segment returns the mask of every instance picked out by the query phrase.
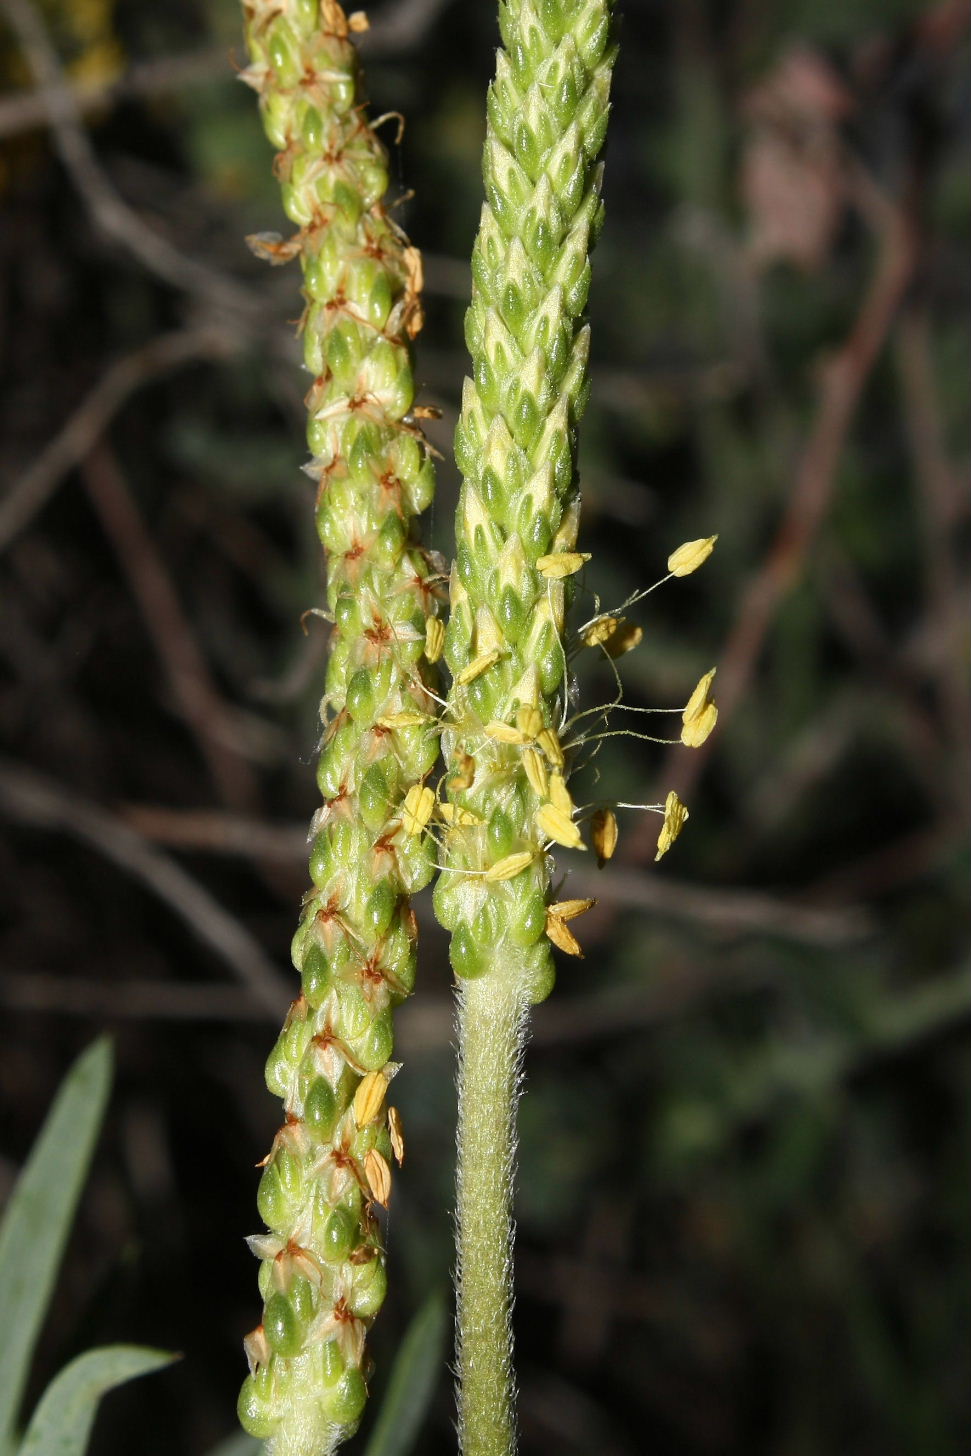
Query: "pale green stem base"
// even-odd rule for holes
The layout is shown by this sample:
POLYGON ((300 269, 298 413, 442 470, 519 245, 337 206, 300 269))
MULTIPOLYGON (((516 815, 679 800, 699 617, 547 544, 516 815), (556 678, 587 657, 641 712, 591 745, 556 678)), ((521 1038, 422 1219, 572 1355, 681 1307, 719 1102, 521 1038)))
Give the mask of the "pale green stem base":
POLYGON ((511 1456, 516 1448, 515 1394, 512 1361, 513 1245, 512 1201, 520 1059, 529 1005, 522 978, 514 966, 492 968, 484 977, 460 982, 458 990, 459 1094, 457 1210, 457 1354, 459 1439, 462 1456, 511 1456))

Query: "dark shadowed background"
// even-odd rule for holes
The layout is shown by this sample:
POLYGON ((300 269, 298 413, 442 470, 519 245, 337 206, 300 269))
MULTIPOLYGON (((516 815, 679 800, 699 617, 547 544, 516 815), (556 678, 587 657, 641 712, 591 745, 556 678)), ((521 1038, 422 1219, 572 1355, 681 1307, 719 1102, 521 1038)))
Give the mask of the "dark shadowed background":
MULTIPOLYGON (((692 820, 662 866, 652 865, 657 819, 625 813, 617 859, 595 882, 600 905, 578 925, 587 958, 563 963, 555 996, 536 1012, 522 1116, 517 1324, 524 1455, 949 1456, 962 1450, 967 1411, 968 1046, 967 311, 970 5, 952 0, 626 0, 606 182, 607 222, 594 264, 592 393, 581 448, 589 590, 609 606, 658 578, 679 541, 718 532, 712 561, 635 609, 645 639, 622 663, 627 704, 676 705, 714 662, 721 722, 700 752, 613 737, 598 758, 599 795, 652 803, 677 786, 692 820)), ((119 1070, 110 1114, 43 1346, 35 1391, 65 1359, 95 1341, 137 1340, 185 1351, 181 1366, 110 1397, 96 1428, 95 1453, 200 1456, 232 1429, 243 1333, 257 1320, 255 1170, 279 1119, 261 1070, 294 981, 287 950, 302 892, 327 625, 306 612, 323 601, 292 320, 300 313, 298 273, 254 261, 243 236, 284 226, 253 94, 233 79, 242 54, 234 0, 4 0, 0 5, 0 428, 0 638, 1 1184, 8 1188, 70 1059, 103 1027, 114 1036, 119 1070)), ((426 257, 428 323, 418 345, 422 400, 443 411, 430 436, 447 453, 465 367, 462 326, 495 27, 491 3, 385 0, 364 45, 374 105, 409 119, 395 163, 402 218, 426 257)), ((423 897, 420 990, 400 1016, 398 1096, 410 1145, 389 1216, 391 1293, 373 1336, 376 1396, 408 1316, 450 1270, 453 1091, 447 947, 423 897)), ((455 1450, 445 1369, 419 1452, 455 1450)), ((448 553, 457 480, 444 463, 431 532, 448 553)), ((577 685, 581 706, 612 696, 610 673, 589 665, 577 685)), ((576 857, 569 893, 586 893, 595 874, 576 857)))

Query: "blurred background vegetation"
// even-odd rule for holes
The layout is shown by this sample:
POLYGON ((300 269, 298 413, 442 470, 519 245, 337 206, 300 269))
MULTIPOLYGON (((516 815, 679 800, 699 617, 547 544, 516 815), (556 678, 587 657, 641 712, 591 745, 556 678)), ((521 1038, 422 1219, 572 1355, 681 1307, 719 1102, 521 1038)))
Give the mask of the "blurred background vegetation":
MULTIPOLYGON (((968 1043, 967 312, 970 5, 952 0, 626 0, 593 298, 593 386, 581 450, 590 587, 609 605, 656 579, 679 540, 719 532, 711 563, 638 607, 645 640, 623 663, 627 703, 674 704, 715 661, 722 721, 706 748, 693 754, 614 737, 597 760, 602 794, 650 803, 675 785, 692 808, 687 832, 655 871, 656 820, 625 816, 617 862, 600 876, 577 863, 569 891, 600 896, 581 928, 587 959, 563 964, 555 996, 536 1011, 522 1118, 517 1315, 524 1452, 710 1456, 948 1456, 959 1451, 967 1413, 968 1043)), ((0 855, 3 1185, 8 1187, 70 1058, 104 1026, 117 1041, 118 1087, 36 1377, 37 1390, 64 1359, 96 1340, 129 1339, 184 1350, 182 1366, 112 1397, 98 1423, 94 1451, 195 1456, 232 1429, 243 1334, 256 1319, 254 1171, 279 1117, 261 1068, 293 984, 286 953, 301 895, 327 625, 305 612, 323 600, 292 321, 300 312, 297 275, 251 259, 243 235, 284 226, 253 96, 233 78, 242 58, 234 0, 4 0, 0 7, 0 353, 4 491, 0 503, 0 855)), ((461 326, 480 197, 479 156, 495 32, 492 4, 384 0, 363 45, 375 107, 408 116, 396 162, 403 222, 425 254, 429 311, 417 367, 435 444, 448 453, 465 365, 461 326)), ((391 1295, 373 1336, 378 1393, 395 1343, 426 1289, 449 1279, 453 1111, 447 947, 424 902, 421 989, 401 1014, 399 1100, 410 1144, 390 1215, 391 1295)), ((419 1450, 455 1450, 445 1370, 419 1450)), ((445 462, 431 531, 447 553, 457 480, 445 462)), ((610 675, 585 667, 578 689, 584 705, 612 695, 610 675)))

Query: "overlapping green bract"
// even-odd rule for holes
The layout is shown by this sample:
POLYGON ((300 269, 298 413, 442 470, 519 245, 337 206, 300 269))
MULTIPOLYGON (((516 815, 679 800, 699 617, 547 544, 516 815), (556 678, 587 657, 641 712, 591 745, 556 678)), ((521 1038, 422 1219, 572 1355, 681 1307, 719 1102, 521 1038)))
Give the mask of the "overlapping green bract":
POLYGON ((409 341, 420 326, 420 259, 381 205, 388 181, 386 154, 365 119, 357 58, 343 9, 331 0, 246 0, 246 36, 251 62, 243 77, 259 91, 265 130, 275 146, 285 211, 300 231, 290 243, 253 242, 275 262, 300 254, 307 305, 302 324, 305 361, 314 379, 307 397, 312 476, 319 481, 317 524, 328 562, 328 607, 335 621, 322 714, 325 727, 318 779, 325 802, 315 818, 308 893, 292 951, 303 984, 267 1065, 267 1085, 284 1100, 285 1118, 264 1168, 257 1203, 270 1232, 250 1241, 262 1262, 263 1321, 246 1340, 251 1369, 240 1398, 240 1419, 277 1456, 320 1456, 356 1427, 366 1399, 365 1331, 385 1297, 385 1259, 373 1203, 387 1201, 391 1141, 381 1094, 392 1072, 392 1008, 413 989, 416 927, 407 897, 431 878, 428 851, 403 807, 406 795, 431 771, 439 745, 431 721, 428 621, 435 618, 438 592, 434 568, 413 537, 413 519, 431 500, 434 473, 420 432, 409 416, 414 402, 409 341))
POLYGON ((569 586, 555 559, 573 551, 579 510, 574 474, 574 430, 585 401, 588 331, 582 320, 590 278, 589 251, 601 221, 599 153, 605 136, 611 68, 610 0, 511 0, 501 8, 504 49, 490 90, 484 164, 486 199, 473 257, 473 297, 465 325, 474 373, 466 383, 455 453, 464 476, 446 655, 455 680, 443 746, 450 769, 449 797, 482 823, 452 824, 448 863, 435 892, 438 916, 452 932, 452 966, 461 978, 515 966, 528 996, 541 1000, 554 979, 545 924, 549 876, 544 850, 551 837, 535 820, 548 804, 545 781, 563 767, 557 742, 547 731, 559 728, 559 697, 566 661, 562 637, 569 586), (506 741, 487 730, 498 722, 521 741, 506 741), (523 743, 539 756, 530 775, 525 771, 523 743))

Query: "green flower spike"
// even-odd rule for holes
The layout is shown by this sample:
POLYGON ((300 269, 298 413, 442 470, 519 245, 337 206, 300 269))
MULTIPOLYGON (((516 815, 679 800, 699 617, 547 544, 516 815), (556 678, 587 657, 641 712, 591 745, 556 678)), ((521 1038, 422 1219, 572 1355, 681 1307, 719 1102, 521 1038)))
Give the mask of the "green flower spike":
POLYGON ((255 238, 253 247, 277 263, 299 255, 307 300, 301 327, 306 365, 314 378, 307 397, 311 474, 319 483, 317 526, 327 559, 329 612, 335 622, 322 710, 325 731, 317 778, 325 802, 314 818, 309 890, 292 950, 302 987, 267 1063, 267 1084, 284 1102, 285 1120, 264 1163, 257 1203, 269 1231, 249 1241, 261 1262, 262 1322, 245 1340, 250 1370, 238 1404, 244 1428, 267 1441, 271 1456, 324 1456, 356 1428, 367 1397, 365 1335, 386 1294, 385 1257, 374 1207, 389 1200, 392 1152, 401 1150, 399 1119, 385 1104, 392 1048, 392 1008, 411 992, 415 974, 415 922, 409 898, 433 873, 420 815, 413 812, 438 751, 431 663, 441 654, 438 573, 415 539, 414 519, 430 502, 435 481, 428 451, 414 419, 410 342, 421 326, 420 258, 382 205, 388 182, 388 157, 365 118, 358 58, 348 32, 364 25, 331 0, 245 0, 244 9, 250 63, 242 78, 258 91, 265 131, 279 152, 276 162, 285 211, 299 231, 288 243, 255 238))
POLYGON ((579 501, 575 479, 575 430, 586 396, 588 330, 583 320, 590 279, 589 251, 602 219, 599 154, 605 137, 612 63, 611 0, 509 0, 499 8, 503 41, 490 94, 483 168, 486 198, 473 257, 473 295, 465 326, 472 362, 455 443, 463 478, 445 655, 454 678, 443 736, 452 814, 444 872, 435 891, 436 913, 452 934, 451 958, 460 986, 459 1327, 460 1434, 466 1456, 503 1456, 514 1448, 510 1320, 510 1207, 517 1069, 527 1006, 549 994, 553 980, 549 927, 561 938, 558 917, 549 918, 551 844, 583 848, 566 783, 570 765, 558 733, 563 715, 564 619, 573 580, 587 558, 575 550, 579 501))

